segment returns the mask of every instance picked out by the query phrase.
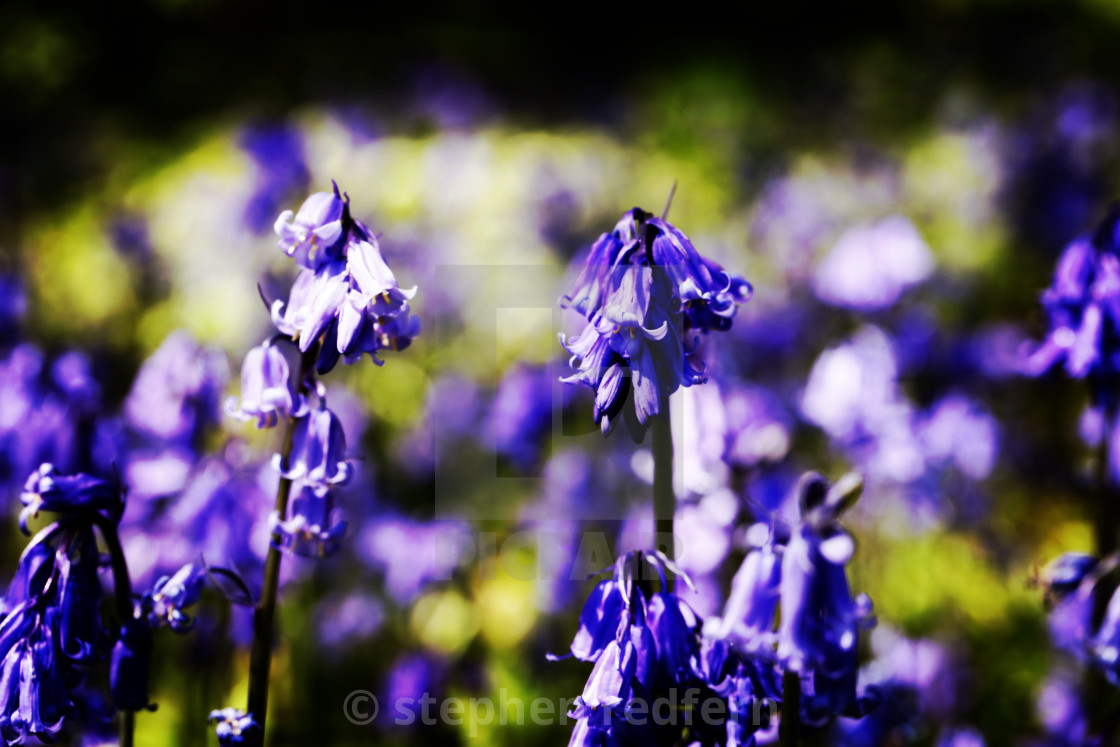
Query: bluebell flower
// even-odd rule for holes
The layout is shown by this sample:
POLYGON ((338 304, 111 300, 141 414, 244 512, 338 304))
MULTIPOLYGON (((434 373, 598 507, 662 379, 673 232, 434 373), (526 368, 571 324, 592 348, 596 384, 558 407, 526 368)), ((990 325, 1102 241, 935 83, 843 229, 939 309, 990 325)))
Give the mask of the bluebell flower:
POLYGON ((337 184, 333 184, 333 192, 317 192, 308 197, 294 216, 291 210, 283 211, 275 221, 274 229, 279 238, 279 246, 302 267, 315 271, 325 263, 339 257, 344 231, 344 215, 347 210, 347 204, 339 192, 337 184))
POLYGON ((49 743, 62 730, 65 718, 73 708, 61 662, 55 652, 53 626, 50 619, 56 612, 49 609, 42 614, 43 620, 29 630, 21 630, 22 616, 17 616, 9 629, 9 617, 0 628, 0 650, 4 657, 0 664, 0 734, 9 745, 23 742, 31 735, 49 743))
POLYGON ((1045 567, 1036 582, 1042 588, 1044 602, 1049 612, 1048 625, 1053 645, 1083 661, 1092 649, 1096 655, 1110 656, 1110 650, 1106 641, 1110 638, 1120 639, 1120 618, 1109 623, 1108 612, 1095 638, 1092 629, 1093 597, 1097 579, 1111 568, 1111 563, 1104 564, 1096 557, 1082 553, 1070 552, 1060 556, 1045 567), (1111 633, 1106 627, 1117 627, 1111 633))
POLYGON ((273 466, 284 477, 290 480, 304 480, 309 484, 326 487, 347 482, 352 474, 352 468, 345 458, 346 442, 342 427, 336 415, 324 405, 297 419, 292 434, 292 447, 290 456, 286 461, 278 454, 274 457, 273 466))
POLYGON ((152 630, 145 618, 134 618, 123 622, 119 637, 113 648, 110 669, 110 691, 114 704, 118 709, 130 711, 153 709, 149 696, 149 674, 152 645, 152 630))
POLYGON ((812 688, 802 702, 803 714, 809 722, 816 722, 842 712, 858 712, 859 703, 856 691, 858 630, 874 625, 870 598, 865 595, 852 599, 844 567, 854 552, 854 541, 833 522, 858 496, 859 482, 845 480, 832 487, 818 475, 809 472, 800 484, 802 521, 794 530, 783 553, 781 591, 781 622, 778 632, 777 658, 785 667, 810 678, 812 688))
POLYGON ((659 690, 685 684, 692 677, 691 660, 699 652, 699 619, 689 605, 675 594, 663 591, 652 594, 647 605, 647 624, 656 647, 657 663, 657 681, 651 684, 659 690))
POLYGON ((241 421, 256 419, 258 428, 274 427, 282 417, 299 417, 307 411, 306 397, 297 391, 298 382, 292 382, 289 365, 282 351, 276 346, 267 342, 252 349, 246 355, 242 366, 241 407, 236 406, 237 399, 231 396, 226 403, 226 412, 241 421))
POLYGON ((775 619, 780 595, 782 574, 782 559, 779 547, 772 540, 770 531, 766 531, 766 538, 761 545, 750 550, 732 581, 731 592, 725 607, 722 619, 711 619, 705 629, 705 636, 731 640, 748 652, 758 651, 773 645, 775 619))
POLYGON ((174 575, 161 577, 150 591, 144 593, 140 603, 141 614, 147 621, 150 627, 154 629, 165 625, 178 634, 192 630, 197 621, 186 614, 185 609, 194 605, 199 599, 206 580, 206 568, 189 562, 180 568, 174 575))
POLYGON ((209 719, 215 730, 219 743, 223 747, 252 743, 260 730, 260 726, 255 720, 252 715, 235 708, 226 708, 219 710, 214 710, 209 715, 209 719))
POLYGON ((650 418, 660 414, 662 401, 680 387, 704 382, 703 367, 693 360, 697 341, 689 338, 691 331, 728 330, 738 305, 750 297, 750 286, 699 255, 686 236, 666 221, 636 208, 625 214, 611 233, 605 234, 593 245, 572 294, 561 298, 561 305, 578 311, 589 321, 582 334, 570 342, 562 334, 559 341, 572 356, 570 364, 579 371, 563 381, 583 384, 596 392, 594 418, 604 433, 609 432, 622 413, 634 438, 639 441, 650 418), (633 411, 625 405, 632 401, 633 411))
POLYGON ((20 497, 23 507, 19 519, 20 529, 29 535, 28 520, 38 515, 40 511, 62 514, 64 518, 91 512, 106 512, 118 519, 124 508, 122 490, 120 485, 83 474, 68 476, 58 474, 52 464, 44 463, 28 477, 20 497))
POLYGON ((676 331, 662 313, 655 310, 650 317, 661 322, 655 329, 642 326, 612 327, 608 322, 604 330, 588 324, 578 338, 569 341, 561 334, 561 343, 571 355, 570 365, 578 370, 576 374, 560 379, 567 383, 581 383, 595 391, 594 418, 604 434, 609 433, 622 415, 634 439, 639 440, 651 418, 661 414, 661 401, 681 387, 704 383, 707 379, 690 358, 691 351, 684 348, 676 331))
MULTIPOLYGON (((330 371, 341 357, 349 365, 368 353, 379 366, 378 352, 383 349, 400 350, 407 348, 420 330, 419 320, 411 315, 409 303, 417 289, 401 289, 381 254, 376 239, 364 225, 350 217, 348 203, 338 196, 337 187, 333 198, 323 197, 308 209, 309 227, 322 217, 332 218, 329 235, 336 238, 329 251, 311 252, 311 245, 316 238, 314 231, 291 228, 293 238, 299 239, 290 253, 299 260, 306 251, 311 259, 305 262, 290 292, 288 301, 275 300, 271 308, 273 322, 280 331, 298 341, 301 352, 306 353, 317 342, 322 342, 316 368, 321 374, 330 371), (335 198, 342 203, 336 237, 333 219, 335 198), (320 215, 328 203, 332 208, 320 215)), ((278 230, 289 224, 278 221, 278 230)))
POLYGON ((332 522, 332 516, 334 506, 331 491, 321 486, 301 480, 293 485, 286 518, 282 518, 274 511, 270 517, 270 526, 273 536, 273 545, 303 557, 321 558, 337 553, 346 530, 346 521, 332 522))
POLYGON ((1052 284, 1042 295, 1042 303, 1048 314, 1050 330, 1043 342, 1032 350, 1024 361, 1023 370, 1029 375, 1039 375, 1064 362, 1066 371, 1073 378, 1089 378, 1094 404, 1116 410, 1115 380, 1120 370, 1120 255, 1118 249, 1120 222, 1120 207, 1114 205, 1092 235, 1078 238, 1068 245, 1057 264, 1052 284))
POLYGON ((718 264, 700 255, 686 235, 666 221, 638 208, 626 212, 611 233, 602 235, 592 247, 573 293, 561 299, 562 305, 577 310, 593 323, 598 321, 606 309, 620 302, 620 297, 639 295, 640 306, 647 306, 654 279, 684 311, 688 328, 706 331, 728 329, 739 304, 749 300, 752 292, 749 283, 724 271, 718 264), (649 271, 656 266, 660 272, 649 271))
POLYGON ((100 555, 94 535, 88 526, 75 531, 66 544, 55 556, 56 580, 58 584, 58 619, 59 625, 58 648, 69 659, 78 663, 89 663, 103 659, 109 636, 102 624, 100 609, 102 597, 101 581, 99 575, 100 555))

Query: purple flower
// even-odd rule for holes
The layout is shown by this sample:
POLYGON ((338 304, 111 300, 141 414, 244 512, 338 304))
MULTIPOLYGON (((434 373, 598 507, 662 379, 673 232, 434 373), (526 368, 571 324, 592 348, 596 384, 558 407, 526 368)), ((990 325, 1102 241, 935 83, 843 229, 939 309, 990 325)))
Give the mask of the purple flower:
POLYGON ((667 282, 667 292, 684 310, 686 329, 727 330, 739 304, 749 300, 752 292, 750 285, 740 278, 730 275, 714 262, 700 255, 686 235, 667 222, 638 208, 626 212, 611 233, 602 235, 592 247, 573 294, 562 299, 562 305, 576 309, 594 324, 620 306, 639 306, 643 314, 647 309, 653 276, 657 274, 659 286, 667 282), (660 273, 649 272, 652 267, 658 268, 660 273))
POLYGON ((324 405, 297 419, 292 434, 292 446, 290 458, 286 462, 279 454, 274 457, 273 466, 284 477, 290 480, 304 480, 307 484, 327 488, 333 485, 347 483, 352 473, 352 467, 345 459, 346 442, 342 427, 337 417, 324 405))
POLYGON ((781 569, 781 622, 778 632, 777 658, 786 667, 807 677, 811 683, 811 695, 803 699, 803 714, 808 722, 816 722, 838 713, 858 711, 856 690, 858 629, 874 626, 870 599, 865 595, 852 599, 844 566, 852 556, 855 543, 833 522, 852 499, 853 487, 843 481, 832 487, 818 475, 809 472, 800 483, 802 522, 794 531, 783 553, 781 569))
POLYGON ((1050 330, 1045 340, 1028 353, 1023 364, 1023 372, 1032 376, 1041 375, 1063 361, 1068 374, 1075 378, 1089 377, 1095 404, 1116 408, 1115 378, 1120 371, 1120 258, 1118 254, 1118 229, 1120 225, 1120 207, 1113 206, 1092 236, 1078 238, 1068 246, 1058 261, 1052 284, 1042 295, 1042 303, 1049 316, 1050 330))
POLYGON ((651 595, 648 605, 646 622, 656 648, 657 662, 655 680, 652 685, 660 690, 684 684, 692 677, 691 660, 699 652, 699 621, 694 611, 675 594, 661 591, 651 595))
MULTIPOLYGON (((0 651, 4 654, 0 665, 0 734, 9 745, 23 742, 31 735, 49 743, 61 731, 65 717, 73 708, 61 663, 55 652, 53 626, 49 623, 36 625, 28 634, 23 630, 24 618, 19 615, 5 620, 0 627, 0 651)), ((47 612, 45 617, 50 618, 53 613, 47 612)))
POLYGON ((593 245, 571 296, 561 297, 561 306, 579 311, 589 322, 581 334, 570 342, 562 334, 559 341, 572 356, 570 364, 578 372, 562 381, 583 384, 596 392, 594 417, 605 435, 623 414, 633 437, 640 441, 650 418, 659 415, 663 400, 679 388, 705 382, 701 367, 692 361, 697 341, 688 339, 691 331, 728 330, 738 305, 751 297, 749 284, 724 272, 717 264, 700 256, 686 236, 665 221, 636 208, 624 215, 613 232, 604 235, 593 245))
POLYGON ((317 192, 308 197, 295 215, 289 210, 282 212, 275 222, 274 229, 279 238, 279 246, 301 266, 314 271, 318 269, 325 263, 338 258, 341 251, 341 241, 344 231, 344 216, 347 206, 335 183, 333 192, 317 192))
POLYGON ((30 534, 27 522, 41 511, 62 514, 63 520, 91 512, 107 511, 118 519, 124 508, 121 486, 83 474, 68 476, 57 474, 52 464, 46 463, 28 477, 20 498, 24 506, 20 514, 19 522, 21 530, 26 534, 30 534))
POLYGON ((270 527, 273 533, 273 545, 303 557, 322 558, 334 554, 339 548, 340 542, 346 531, 346 521, 331 523, 333 504, 331 491, 321 486, 301 480, 292 487, 293 494, 288 506, 288 515, 284 520, 274 511, 270 517, 270 527))
POLYGON ((289 363, 279 348, 267 342, 247 352, 242 368, 241 407, 235 408, 236 398, 231 397, 226 403, 226 412, 239 420, 245 421, 256 418, 258 428, 274 427, 281 417, 299 417, 307 412, 306 397, 296 392, 296 384, 291 380, 289 363))
POLYGON ((770 537, 770 532, 762 525, 761 530, 766 531, 766 541, 749 551, 732 582, 731 592, 722 619, 712 619, 705 628, 705 635, 720 639, 726 638, 735 642, 748 652, 758 651, 771 645, 774 640, 774 627, 781 586, 782 559, 770 537))
MULTIPOLYGON (((578 370, 576 374, 560 379, 567 383, 581 383, 596 392, 593 416, 605 435, 610 432, 620 416, 624 417, 627 426, 635 440, 640 441, 649 420, 661 413, 661 402, 680 387, 704 383, 707 377, 689 359, 691 351, 683 348, 676 331, 662 314, 660 324, 655 328, 637 326, 597 328, 589 323, 578 338, 569 341, 561 334, 561 343, 571 355, 570 365, 578 370)), ((655 320, 660 312, 656 311, 650 314, 655 320)))
POLYGON ((146 619, 149 626, 154 629, 165 625, 177 633, 185 633, 193 629, 196 621, 183 611, 198 602, 203 587, 206 581, 206 569, 194 564, 185 564, 174 575, 161 577, 150 591, 143 595, 140 605, 141 615, 146 619))
POLYGON ((209 715, 209 719, 214 728, 221 747, 226 747, 248 743, 252 743, 261 728, 251 715, 233 707, 224 709, 212 711, 209 715))
POLYGON ((339 305, 336 343, 338 352, 348 365, 356 362, 363 353, 368 353, 377 365, 382 365, 376 354, 381 348, 399 351, 408 347, 419 332, 419 320, 409 313, 409 301, 415 296, 416 287, 406 290, 399 288, 395 277, 383 258, 373 237, 349 244, 347 255, 350 283, 345 302, 339 305))
MULTIPOLYGON (((348 203, 338 196, 337 187, 334 197, 342 206, 338 219, 338 233, 329 251, 314 253, 313 261, 304 262, 289 295, 289 301, 275 300, 271 308, 273 322, 280 331, 298 341, 301 353, 306 353, 317 342, 323 342, 316 367, 321 374, 332 369, 340 357, 350 365, 367 352, 379 366, 377 354, 381 349, 404 350, 420 330, 419 321, 410 314, 409 301, 415 296, 416 288, 402 290, 382 256, 376 239, 365 226, 350 217, 348 203)), ((312 197, 304 206, 313 212, 326 204, 324 196, 309 209, 312 197)), ((290 254, 300 261, 303 243, 296 245, 290 254)), ((302 239, 310 248, 313 232, 302 239)), ((325 217, 334 217, 333 206, 325 217)), ((288 224, 278 221, 278 230, 288 224)))

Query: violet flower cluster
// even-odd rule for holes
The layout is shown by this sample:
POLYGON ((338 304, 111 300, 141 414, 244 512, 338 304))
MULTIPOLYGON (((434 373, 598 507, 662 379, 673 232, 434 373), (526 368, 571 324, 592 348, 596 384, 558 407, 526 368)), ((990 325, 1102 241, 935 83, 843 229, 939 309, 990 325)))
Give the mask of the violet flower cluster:
POLYGON ((729 642, 745 654, 772 663, 781 671, 798 673, 802 687, 800 720, 811 725, 821 725, 836 715, 861 716, 875 705, 875 694, 857 694, 858 632, 875 625, 871 601, 864 593, 853 598, 844 568, 854 552, 854 542, 838 523, 840 515, 858 500, 863 482, 852 474, 831 485, 817 473, 807 473, 798 484, 801 521, 792 528, 756 524, 748 534, 754 545, 736 575, 722 617, 709 619, 704 628, 705 637, 729 642), (775 626, 775 615, 780 611, 780 625, 775 626))
POLYGON ((148 674, 153 642, 152 631, 166 623, 175 633, 190 630, 185 609, 197 601, 206 575, 190 565, 137 600, 131 595, 131 581, 116 532, 125 508, 125 489, 116 479, 108 481, 84 474, 62 475, 50 464, 44 464, 29 476, 21 496, 20 529, 30 536, 30 521, 49 512, 54 520, 38 531, 25 549, 2 602, 3 619, 0 628, 0 735, 8 745, 22 744, 32 737, 52 742, 66 726, 67 718, 90 706, 79 690, 87 681, 94 666, 110 660, 109 683, 112 707, 126 712, 150 708, 148 674), (100 571, 109 565, 118 605, 114 628, 106 629, 102 622, 102 594, 100 571), (98 534, 109 547, 110 562, 104 560, 98 546, 98 534))
POLYGON ((274 223, 280 247, 301 266, 287 302, 276 300, 271 307, 272 319, 280 334, 248 352, 242 365, 240 404, 232 397, 225 408, 231 416, 267 429, 290 419, 294 421, 290 453, 274 457, 273 466, 282 477, 293 482, 287 515, 272 514, 273 545, 303 557, 322 557, 336 553, 346 528, 345 522, 333 522, 333 487, 347 483, 353 472, 345 457, 346 439, 339 417, 328 408, 322 387, 314 381, 313 370, 324 375, 341 359, 349 365, 366 353, 380 365, 377 353, 383 349, 404 350, 419 331, 419 320, 411 314, 409 304, 417 289, 402 290, 381 254, 375 236, 349 213, 349 198, 335 190, 310 195, 296 214, 285 210, 274 223), (286 337, 298 347, 300 364, 293 367, 281 342, 286 337))
POLYGON ((1094 406, 1103 408, 1112 417, 1120 404, 1116 394, 1120 391, 1120 232, 1120 206, 1114 205, 1092 235, 1080 237, 1068 245, 1057 264, 1052 284, 1042 295, 1042 303, 1048 315, 1050 330, 1042 343, 1030 351, 1023 364, 1024 373, 1037 376, 1063 363, 1070 377, 1089 380, 1094 406))
POLYGON ((366 352, 380 366, 377 354, 381 349, 404 350, 419 332, 419 320, 410 313, 409 303, 417 289, 402 290, 382 256, 376 239, 366 226, 350 217, 348 197, 341 196, 336 184, 333 193, 322 192, 311 195, 294 216, 290 211, 283 212, 274 225, 281 249, 301 267, 286 303, 277 299, 271 306, 272 319, 278 330, 298 343, 301 354, 306 354, 318 342, 317 370, 321 375, 332 369, 340 358, 352 365, 366 352))
POLYGON ((751 298, 751 285, 698 253, 687 236, 665 220, 635 208, 625 213, 612 232, 603 234, 591 248, 572 295, 561 298, 561 305, 576 310, 588 321, 583 331, 573 340, 560 335, 561 344, 572 355, 570 363, 578 371, 562 381, 583 384, 595 392, 594 419, 606 435, 622 417, 635 440, 640 441, 651 418, 661 413, 663 400, 678 389, 706 381, 697 349, 699 338, 692 333, 729 330, 738 305, 751 298))
POLYGON ((1071 654, 1078 660, 1100 669, 1113 684, 1120 687, 1120 590, 1114 592, 1107 606, 1103 620, 1094 629, 1093 612, 1095 591, 1101 579, 1118 564, 1115 556, 1103 559, 1083 553, 1069 552, 1055 559, 1043 571, 1039 579, 1049 613, 1049 623, 1052 642, 1059 649, 1071 654))
POLYGON ((705 639, 701 636, 702 622, 689 605, 666 586, 666 573, 680 571, 663 554, 635 551, 618 558, 612 577, 595 586, 581 613, 579 629, 570 647, 570 656, 595 664, 582 694, 577 698, 570 717, 577 719, 569 745, 626 745, 698 743, 738 746, 754 744, 754 732, 769 725, 770 705, 778 696, 778 680, 773 665, 742 655, 725 641, 705 639), (655 703, 667 699, 682 713, 679 719, 652 718, 655 703), (649 569, 655 570, 661 586, 658 592, 643 592, 641 580, 649 569))

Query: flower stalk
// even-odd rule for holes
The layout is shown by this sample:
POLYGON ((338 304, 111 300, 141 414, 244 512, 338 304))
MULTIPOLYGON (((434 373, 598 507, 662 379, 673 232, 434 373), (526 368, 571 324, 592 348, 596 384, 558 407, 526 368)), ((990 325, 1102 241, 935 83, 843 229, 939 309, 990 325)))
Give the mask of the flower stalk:
MULTIPOLYGON (((675 496, 673 486, 673 448, 668 397, 662 397, 661 415, 652 420, 651 429, 652 449, 654 465, 653 499, 656 545, 670 560, 674 560, 674 550, 673 527, 675 508, 675 496)), ((667 591, 673 591, 674 580, 670 576, 667 580, 667 591)))
MULTIPOLYGON (((248 695, 246 712, 254 718, 259 727, 254 733, 261 746, 264 742, 272 652, 273 632, 278 595, 282 553, 278 545, 279 536, 275 536, 267 554, 264 567, 261 596, 254 608, 252 645, 250 654, 248 695)), ((317 343, 302 355, 298 383, 299 393, 308 394, 307 377, 318 357, 319 347, 317 343)), ((286 516, 293 480, 281 475, 278 486, 274 511, 281 517, 286 516)), ((285 427, 285 434, 280 453, 282 461, 286 463, 292 455, 296 418, 288 418, 285 427)))
POLYGON ((779 726, 779 741, 780 747, 796 747, 799 740, 799 720, 801 687, 799 674, 795 671, 788 669, 783 673, 782 682, 782 697, 781 718, 779 726))
MULTIPOLYGON (((114 585, 114 601, 119 625, 123 626, 135 616, 130 574, 127 563, 115 524, 99 513, 93 513, 90 520, 98 530, 106 544, 108 550, 114 585)), ((135 711, 128 709, 120 709, 119 738, 120 747, 134 747, 135 711)))

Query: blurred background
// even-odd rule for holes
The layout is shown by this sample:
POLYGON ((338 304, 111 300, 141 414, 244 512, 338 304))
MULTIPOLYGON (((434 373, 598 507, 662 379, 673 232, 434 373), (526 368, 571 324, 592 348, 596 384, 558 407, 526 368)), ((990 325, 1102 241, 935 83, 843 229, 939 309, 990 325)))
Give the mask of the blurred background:
MULTIPOLYGON (((673 19, 580 16, 531 33, 478 19, 479 9, 452 5, 434 22, 390 28, 378 7, 350 12, 165 0, 128 9, 9 2, 0 7, 0 475, 9 529, 0 532, 4 574, 10 575, 25 540, 16 530, 19 486, 40 461, 97 472, 119 464, 131 488, 124 538, 138 587, 200 555, 258 584, 275 479, 266 466, 278 438, 222 415, 246 351, 273 332, 261 298, 285 297, 295 269, 271 234, 275 216, 337 180, 405 288, 416 283, 423 335, 384 365, 341 367, 326 378, 331 405, 343 419, 358 474, 340 500, 350 530, 342 553, 322 562, 286 560, 270 727, 272 744, 540 744, 565 744, 571 726, 350 724, 341 714, 345 694, 359 687, 382 697, 574 698, 590 667, 544 659, 567 648, 589 583, 562 562, 593 531, 611 553, 639 546, 649 515, 649 451, 618 433, 605 440, 593 431, 590 394, 557 384, 569 370, 555 335, 573 321, 545 307, 514 309, 478 266, 530 267, 547 299, 566 291, 589 244, 634 205, 659 213, 675 180, 671 219, 702 251, 755 285, 731 332, 704 341, 712 382, 675 399, 681 561, 699 589, 689 601, 704 616, 720 610, 753 520, 790 514, 789 491, 802 470, 866 475, 866 496, 847 519, 858 544, 851 583, 874 599, 880 626, 863 641, 863 679, 890 689, 890 718, 833 724, 814 737, 826 744, 1073 744, 1083 730, 1076 665, 1052 650, 1040 594, 1028 586, 1038 566, 1066 550, 1092 550, 1091 458, 1102 428, 1078 382, 1016 374, 1020 348, 1045 333, 1039 296, 1065 243, 1093 228, 1116 193, 1120 6, 1104 0, 1011 3, 968 0, 866 6, 857 13, 769 7, 699 25, 673 19)), ((191 636, 158 638, 152 714, 140 714, 138 744, 209 744, 208 710, 244 702, 248 631, 246 612, 212 596, 191 636)))

